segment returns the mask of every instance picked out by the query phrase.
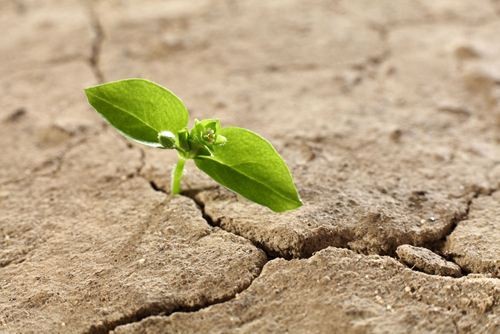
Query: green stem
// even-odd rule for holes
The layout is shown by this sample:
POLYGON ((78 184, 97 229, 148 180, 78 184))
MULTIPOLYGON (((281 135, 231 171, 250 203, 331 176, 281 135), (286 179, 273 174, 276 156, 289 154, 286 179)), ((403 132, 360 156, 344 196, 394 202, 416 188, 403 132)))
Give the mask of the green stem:
POLYGON ((179 194, 181 190, 181 181, 183 173, 184 166, 185 164, 185 159, 181 157, 179 157, 179 159, 176 165, 174 170, 172 171, 172 175, 171 190, 172 194, 179 194))

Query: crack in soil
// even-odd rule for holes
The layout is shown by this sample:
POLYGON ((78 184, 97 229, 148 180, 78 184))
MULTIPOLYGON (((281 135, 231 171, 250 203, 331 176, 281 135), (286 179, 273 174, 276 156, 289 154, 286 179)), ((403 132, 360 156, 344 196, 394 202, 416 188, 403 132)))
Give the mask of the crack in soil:
POLYGON ((220 220, 214 220, 213 217, 208 214, 205 209, 205 203, 195 196, 202 191, 209 190, 209 188, 206 189, 194 189, 180 192, 182 196, 189 198, 194 202, 200 211, 207 224, 211 226, 220 228, 226 232, 237 236, 243 238, 248 241, 252 243, 255 247, 259 249, 266 254, 267 259, 270 260, 277 258, 285 258, 279 256, 263 244, 245 237, 236 233, 227 230, 221 227, 220 220))
MULTIPOLYGON (((260 245, 244 237, 222 228, 224 231, 242 238, 248 241, 266 255, 266 261, 259 267, 256 275, 246 284, 236 291, 232 293, 198 305, 189 306, 187 305, 180 305, 174 306, 157 302, 143 306, 131 313, 112 321, 105 321, 102 323, 93 325, 83 333, 90 334, 96 334, 109 333, 118 327, 138 322, 153 316, 168 316, 176 312, 191 313, 196 312, 211 306, 227 302, 233 299, 238 295, 250 287, 255 280, 259 277, 265 265, 276 258, 267 251, 260 245)), ((201 215, 209 226, 221 228, 205 211, 205 204, 195 197, 199 192, 212 189, 213 187, 194 189, 184 191, 179 195, 190 199, 194 202, 199 210, 201 215)), ((155 181, 149 179, 142 174, 142 170, 146 164, 145 157, 145 151, 141 148, 135 147, 128 143, 128 148, 133 150, 138 149, 140 152, 140 158, 141 162, 133 177, 139 177, 145 180, 151 186, 152 190, 168 195, 166 191, 155 183, 155 181)))
POLYGON ((165 305, 161 303, 153 303, 142 307, 130 314, 124 316, 116 320, 96 325, 92 325, 88 330, 83 333, 88 334, 100 334, 109 333, 118 327, 138 322, 152 316, 162 316, 166 317, 178 312, 189 313, 197 312, 205 308, 215 305, 224 303, 233 299, 238 295, 250 287, 255 280, 259 277, 264 267, 269 261, 266 261, 259 269, 259 270, 255 277, 247 284, 245 284, 239 289, 233 293, 220 297, 206 303, 202 303, 198 305, 189 306, 187 305, 178 305, 174 307, 171 305, 165 305))
POLYGON ((88 63, 95 78, 98 83, 103 83, 105 79, 102 69, 100 67, 100 62, 102 50, 103 45, 105 37, 104 30, 97 13, 94 7, 92 1, 82 1, 83 6, 86 8, 88 15, 90 23, 91 30, 93 34, 91 42, 91 47, 90 54, 87 59, 88 63))
POLYGON ((468 275, 472 273, 456 263, 454 254, 443 252, 444 246, 447 239, 454 231, 460 223, 469 219, 470 210, 473 203, 476 199, 482 196, 486 197, 491 196, 499 189, 493 188, 487 189, 480 189, 475 191, 472 197, 468 200, 466 209, 463 215, 458 218, 453 220, 449 231, 443 238, 432 245, 429 245, 427 248, 432 251, 446 259, 447 261, 452 262, 458 265, 461 269, 464 276, 468 275))
MULTIPOLYGON (((66 156, 74 149, 87 142, 90 136, 85 136, 80 138, 76 141, 66 146, 62 151, 62 152, 55 157, 48 161, 55 164, 55 168, 51 171, 44 173, 38 175, 40 176, 54 176, 58 174, 62 167, 64 163, 66 156)), ((35 168, 33 172, 37 172, 40 168, 35 168)), ((47 163, 43 163, 41 169, 45 164, 47 163)), ((99 133, 97 131, 94 135, 99 133)))
POLYGON ((474 191, 471 197, 467 202, 465 211, 462 214, 458 215, 451 220, 450 226, 448 230, 441 239, 422 246, 444 257, 449 261, 454 262, 452 259, 448 259, 446 254, 442 253, 441 251, 447 239, 454 231, 459 224, 469 218, 470 210, 474 200, 481 196, 491 196, 498 189, 490 188, 487 189, 481 188, 474 191))
MULTIPOLYGON (((279 258, 287 260, 296 259, 306 259, 311 257, 317 252, 329 247, 347 249, 362 255, 367 255, 359 251, 350 247, 347 241, 340 245, 334 245, 326 243, 319 248, 305 254, 298 256, 293 256, 289 257, 279 254, 268 247, 264 244, 224 228, 220 225, 221 219, 215 219, 205 211, 205 203, 197 196, 200 192, 215 189, 211 187, 206 188, 202 188, 183 190, 180 195, 191 199, 196 205, 200 211, 202 216, 209 226, 221 228, 224 231, 245 239, 252 243, 254 246, 264 252, 269 260, 279 258)), ((444 232, 442 237, 436 241, 430 241, 429 243, 421 245, 412 245, 418 247, 425 248, 437 254, 450 262, 456 263, 451 255, 442 252, 442 248, 448 236, 453 232, 460 222, 468 219, 471 206, 474 200, 482 195, 489 196, 497 190, 493 189, 485 189, 481 188, 474 191, 470 199, 467 201, 466 208, 462 214, 458 215, 451 220, 449 228, 444 232)), ((395 259, 402 263, 414 271, 421 271, 411 267, 400 261, 396 253, 396 248, 406 243, 401 244, 396 244, 391 252, 379 254, 381 256, 387 256, 395 259)), ((155 181, 149 180, 144 176, 139 175, 148 182, 153 190, 167 194, 166 190, 157 185, 155 181)), ((470 274, 466 270, 462 269, 464 275, 470 274)))
MULTIPOLYGON (((19 178, 10 180, 0 183, 0 185, 5 185, 22 182, 32 177, 49 176, 56 176, 61 169, 67 154, 75 148, 87 142, 89 138, 98 135, 108 127, 107 123, 103 122, 101 128, 93 133, 87 134, 75 140, 75 142, 69 144, 59 153, 54 157, 48 159, 32 169, 30 174, 19 178), (54 169, 47 172, 37 173, 51 165, 55 165, 54 169)), ((99 18, 94 9, 91 2, 82 1, 82 3, 87 10, 89 17, 91 28, 94 34, 92 39, 90 56, 86 59, 98 83, 102 83, 104 80, 104 76, 99 65, 101 52, 104 39, 104 32, 99 20, 99 18)), ((9 122, 23 115, 26 111, 14 113, 3 120, 9 122)), ((145 153, 141 148, 141 165, 136 173, 140 173, 145 164, 145 153)))
MULTIPOLYGON (((156 316, 162 316, 167 317, 176 312, 190 313, 197 312, 211 306, 224 303, 236 298, 236 296, 249 288, 257 278, 259 278, 265 265, 277 257, 270 254, 260 245, 244 237, 221 228, 226 232, 242 238, 252 243, 257 248, 261 250, 266 255, 267 259, 259 268, 258 272, 252 279, 252 280, 233 293, 220 297, 208 302, 193 306, 181 305, 174 307, 160 303, 155 303, 143 306, 132 313, 123 316, 116 320, 100 323, 102 324, 93 325, 84 333, 89 334, 98 334, 109 333, 118 327, 127 325, 141 321, 149 317, 156 316)), ((194 189, 183 191, 180 195, 190 199, 194 202, 199 210, 201 215, 210 227, 220 227, 213 220, 205 211, 205 204, 196 198, 196 194, 202 191, 212 189, 211 187, 204 189, 194 189)), ((153 190, 167 195, 167 192, 156 184, 153 180, 149 180, 140 172, 145 164, 145 155, 144 150, 140 149, 141 153, 141 165, 138 169, 135 176, 140 177, 147 181, 153 190)), ((134 147, 129 148, 134 149, 134 147)))
POLYGON ((151 187, 154 191, 160 192, 166 194, 168 193, 164 190, 164 189, 159 186, 158 186, 156 182, 152 180, 148 180, 147 178, 142 175, 141 176, 147 181, 148 181, 151 187))
POLYGON ((18 264, 22 263, 26 260, 26 256, 28 252, 25 255, 24 253, 24 257, 16 259, 17 258, 13 258, 8 260, 1 260, 0 258, 0 269, 1 269, 13 264, 18 264))
MULTIPOLYGON (((242 238, 248 241, 257 248, 267 255, 265 256, 270 260, 277 258, 285 258, 276 255, 276 254, 261 243, 255 241, 233 232, 225 229, 220 226, 220 220, 214 220, 213 217, 208 214, 205 209, 205 203, 196 197, 197 194, 201 192, 213 189, 213 187, 209 187, 205 188, 201 188, 186 190, 181 191, 180 195, 190 199, 195 203, 201 214, 203 219, 206 221, 209 226, 214 227, 220 228, 226 232, 242 238)), ((168 194, 164 189, 157 185, 155 181, 146 179, 143 175, 139 175, 148 181, 153 190, 161 193, 168 194)))
POLYGON ((159 191, 164 192, 164 191, 156 186, 153 181, 150 181, 146 179, 147 178, 143 176, 143 170, 146 164, 146 153, 144 149, 143 148, 134 146, 130 141, 125 138, 121 136, 118 138, 125 144, 128 149, 133 150, 137 150, 139 153, 139 165, 136 169, 134 173, 128 176, 133 177, 140 177, 144 179, 149 182, 150 186, 156 191, 159 191))
MULTIPOLYGON (((442 238, 436 241, 428 243, 429 244, 418 246, 427 249, 437 254, 446 260, 455 264, 461 269, 462 274, 460 277, 466 276, 474 273, 467 270, 458 264, 455 260, 455 255, 447 252, 443 251, 445 244, 448 238, 454 231, 460 223, 469 219, 470 210, 473 203, 476 199, 482 196, 491 196, 499 189, 493 188, 477 188, 473 193, 471 197, 467 202, 465 211, 462 214, 455 217, 451 221, 449 229, 442 238)), ((411 269, 417 271, 421 271, 415 268, 409 267, 411 269)), ((400 261, 402 263, 406 265, 404 262, 400 261)))
MULTIPOLYGON (((264 250, 252 242, 252 244, 266 254, 267 259, 258 267, 258 271, 252 279, 234 292, 197 305, 183 305, 182 303, 174 305, 157 302, 142 306, 133 312, 112 321, 103 321, 102 323, 91 325, 89 329, 83 333, 88 334, 100 334, 113 332, 117 327, 139 322, 147 318, 154 316, 162 316, 167 317, 174 313, 180 312, 187 313, 197 312, 211 306, 224 303, 236 298, 237 295, 248 289, 261 274, 265 265, 275 258, 269 256, 264 250)), ((208 225, 215 227, 216 225, 210 216, 205 213, 204 208, 204 203, 195 199, 194 195, 201 191, 207 190, 212 188, 199 189, 182 192, 184 193, 179 194, 192 200, 200 211, 200 215, 204 218, 208 225)), ((139 177, 148 182, 153 190, 168 195, 166 191, 158 186, 154 181, 148 179, 140 173, 145 164, 145 153, 143 149, 139 149, 141 153, 141 164, 134 176, 139 177)), ((129 146, 130 149, 138 149, 132 146, 129 146)), ((229 231, 225 232, 235 235, 237 235, 229 231)), ((238 236, 247 240, 250 242, 252 241, 240 236, 238 236)))
POLYGON ((74 149, 86 143, 91 136, 96 136, 100 134, 104 129, 99 129, 93 133, 85 135, 79 138, 65 146, 59 153, 36 166, 31 170, 28 175, 18 178, 10 180, 0 183, 1 186, 5 185, 18 183, 33 178, 48 176, 56 176, 60 171, 64 163, 66 156, 74 149), (54 166, 52 165, 56 166, 52 169, 44 172, 47 167, 54 166))

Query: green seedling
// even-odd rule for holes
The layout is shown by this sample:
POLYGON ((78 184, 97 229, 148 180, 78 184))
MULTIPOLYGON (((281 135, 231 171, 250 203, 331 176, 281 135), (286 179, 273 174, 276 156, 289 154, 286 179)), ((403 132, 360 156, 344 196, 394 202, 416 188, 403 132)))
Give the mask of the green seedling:
POLYGON ((128 138, 151 147, 176 150, 178 154, 178 161, 172 172, 171 192, 178 195, 181 191, 181 180, 186 159, 193 159, 196 166, 222 185, 250 200, 267 207, 276 212, 282 212, 300 207, 302 203, 300 199, 288 167, 275 149, 267 140, 255 133, 246 129, 235 127, 222 127, 218 119, 195 120, 192 130, 187 129, 189 117, 187 109, 180 99, 164 87, 144 79, 127 79, 91 87, 84 89, 90 105, 121 133, 128 138))

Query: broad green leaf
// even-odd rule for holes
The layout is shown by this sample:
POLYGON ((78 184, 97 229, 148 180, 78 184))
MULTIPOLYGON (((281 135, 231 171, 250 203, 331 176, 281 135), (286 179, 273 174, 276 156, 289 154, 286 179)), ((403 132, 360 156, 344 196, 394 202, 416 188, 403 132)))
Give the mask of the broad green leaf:
POLYGON ((150 146, 159 147, 158 134, 163 131, 169 131, 174 134, 187 126, 189 114, 186 108, 181 100, 168 90, 150 81, 142 79, 128 79, 95 86, 84 90, 90 104, 112 125, 124 135, 134 140, 150 146))
POLYGON ((219 133, 228 139, 224 145, 213 147, 212 156, 199 156, 194 159, 197 166, 219 183, 228 188, 255 202, 268 207, 274 211, 280 212, 297 208, 302 205, 289 170, 282 158, 268 141, 260 136, 248 130, 235 127, 221 128, 219 133))

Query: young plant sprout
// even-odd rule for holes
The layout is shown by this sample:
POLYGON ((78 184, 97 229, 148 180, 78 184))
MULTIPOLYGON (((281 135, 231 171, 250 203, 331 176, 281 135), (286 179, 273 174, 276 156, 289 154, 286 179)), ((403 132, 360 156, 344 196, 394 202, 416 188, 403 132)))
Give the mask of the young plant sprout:
POLYGON ((289 170, 282 158, 268 141, 257 134, 246 129, 235 127, 221 127, 219 120, 214 119, 196 120, 191 130, 187 129, 189 117, 188 111, 180 99, 164 87, 144 79, 127 79, 86 88, 85 92, 91 106, 122 134, 128 138, 151 147, 176 150, 178 154, 178 161, 172 172, 171 192, 178 195, 181 191, 181 180, 186 159, 193 159, 196 166, 222 185, 250 200, 267 207, 276 212, 282 212, 300 207, 302 204, 289 170))

